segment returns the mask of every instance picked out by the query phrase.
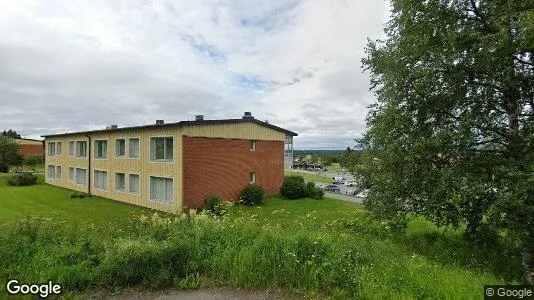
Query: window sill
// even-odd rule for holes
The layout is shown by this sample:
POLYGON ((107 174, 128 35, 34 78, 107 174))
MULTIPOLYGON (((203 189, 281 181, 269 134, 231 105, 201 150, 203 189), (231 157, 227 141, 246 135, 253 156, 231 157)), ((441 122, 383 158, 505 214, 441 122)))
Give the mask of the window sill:
POLYGON ((152 160, 149 162, 156 163, 174 163, 174 160, 152 160))
POLYGON ((174 203, 171 203, 159 201, 155 199, 149 199, 150 201, 155 203, 167 205, 172 206, 174 206, 174 203))

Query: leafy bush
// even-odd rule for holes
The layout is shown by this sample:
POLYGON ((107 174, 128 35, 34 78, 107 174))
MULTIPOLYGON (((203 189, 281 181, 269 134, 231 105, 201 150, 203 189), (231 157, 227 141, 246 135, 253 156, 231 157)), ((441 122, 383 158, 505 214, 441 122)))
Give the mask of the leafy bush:
POLYGON ((70 194, 70 198, 84 198, 90 196, 86 193, 82 192, 74 192, 70 194))
POLYGON ((324 195, 324 191, 321 189, 314 186, 316 185, 312 182, 308 182, 306 186, 307 197, 314 199, 322 199, 324 195))
POLYGON ((20 173, 22 174, 17 174, 9 177, 7 181, 8 184, 12 186, 24 186, 33 185, 37 183, 37 181, 38 177, 34 174, 28 173, 20 173))
POLYGON ((221 201, 220 197, 216 195, 209 195, 205 198, 204 202, 205 206, 204 205, 205 210, 206 210, 213 214, 213 215, 220 216, 222 215, 224 210, 221 201))
POLYGON ((305 182, 303 176, 292 175, 284 177, 284 182, 280 190, 280 195, 287 199, 298 199, 307 197, 307 191, 305 182))
POLYGON ((23 159, 23 165, 27 166, 33 169, 35 169, 35 166, 43 163, 43 156, 39 155, 35 155, 33 156, 28 156, 23 159))
POLYGON ((263 200, 264 192, 263 188, 261 186, 254 184, 249 184, 242 190, 240 198, 240 202, 246 205, 250 206, 254 206, 258 204, 263 200))

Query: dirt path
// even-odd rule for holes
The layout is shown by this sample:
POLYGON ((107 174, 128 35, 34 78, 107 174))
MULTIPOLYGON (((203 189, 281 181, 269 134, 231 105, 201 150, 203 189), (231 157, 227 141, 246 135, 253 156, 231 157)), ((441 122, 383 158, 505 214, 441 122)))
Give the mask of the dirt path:
POLYGON ((285 299, 303 299, 299 297, 281 290, 249 290, 232 288, 228 288, 205 288, 194 290, 170 290, 150 292, 125 292, 119 295, 113 296, 103 293, 92 294, 89 298, 92 299, 135 300, 147 299, 154 300, 169 300, 174 299, 197 300, 245 300, 252 299, 256 300, 285 299))

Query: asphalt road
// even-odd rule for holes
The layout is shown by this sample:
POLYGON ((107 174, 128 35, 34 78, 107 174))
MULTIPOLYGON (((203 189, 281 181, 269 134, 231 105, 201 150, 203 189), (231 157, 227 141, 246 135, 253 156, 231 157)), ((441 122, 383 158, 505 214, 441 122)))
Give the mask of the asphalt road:
POLYGON ((350 196, 345 195, 340 193, 326 192, 325 193, 325 197, 341 200, 350 202, 359 203, 361 204, 363 200, 363 198, 350 196))

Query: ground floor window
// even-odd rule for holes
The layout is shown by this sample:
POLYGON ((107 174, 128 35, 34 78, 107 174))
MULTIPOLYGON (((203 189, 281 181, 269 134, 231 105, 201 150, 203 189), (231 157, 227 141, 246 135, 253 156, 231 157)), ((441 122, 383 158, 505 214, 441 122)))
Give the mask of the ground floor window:
POLYGON ((54 179, 56 178, 55 174, 55 170, 56 170, 55 166, 52 165, 48 165, 47 170, 47 178, 50 179, 54 179))
POLYGON ((255 184, 256 182, 256 172, 251 172, 249 175, 249 180, 250 184, 255 184))
POLYGON ((154 177, 150 176, 150 198, 152 201, 164 203, 169 204, 173 203, 173 178, 154 177))
POLYGON ((87 181, 87 173, 86 169, 78 168, 76 168, 75 171, 75 180, 77 185, 80 185, 85 186, 87 181))
POLYGON ((115 181, 115 185, 116 191, 121 192, 125 192, 125 173, 116 173, 115 181))
POLYGON ((74 179, 74 168, 70 167, 69 168, 68 179, 69 181, 73 181, 74 179))
POLYGON ((94 173, 94 188, 99 190, 106 191, 107 191, 107 172, 105 171, 101 171, 95 170, 94 173))
POLYGON ((138 195, 139 193, 139 175, 135 174, 129 174, 129 193, 138 195))
POLYGON ((62 174, 61 170, 61 166, 57 166, 56 169, 55 178, 57 179, 61 179, 61 174, 62 174))

